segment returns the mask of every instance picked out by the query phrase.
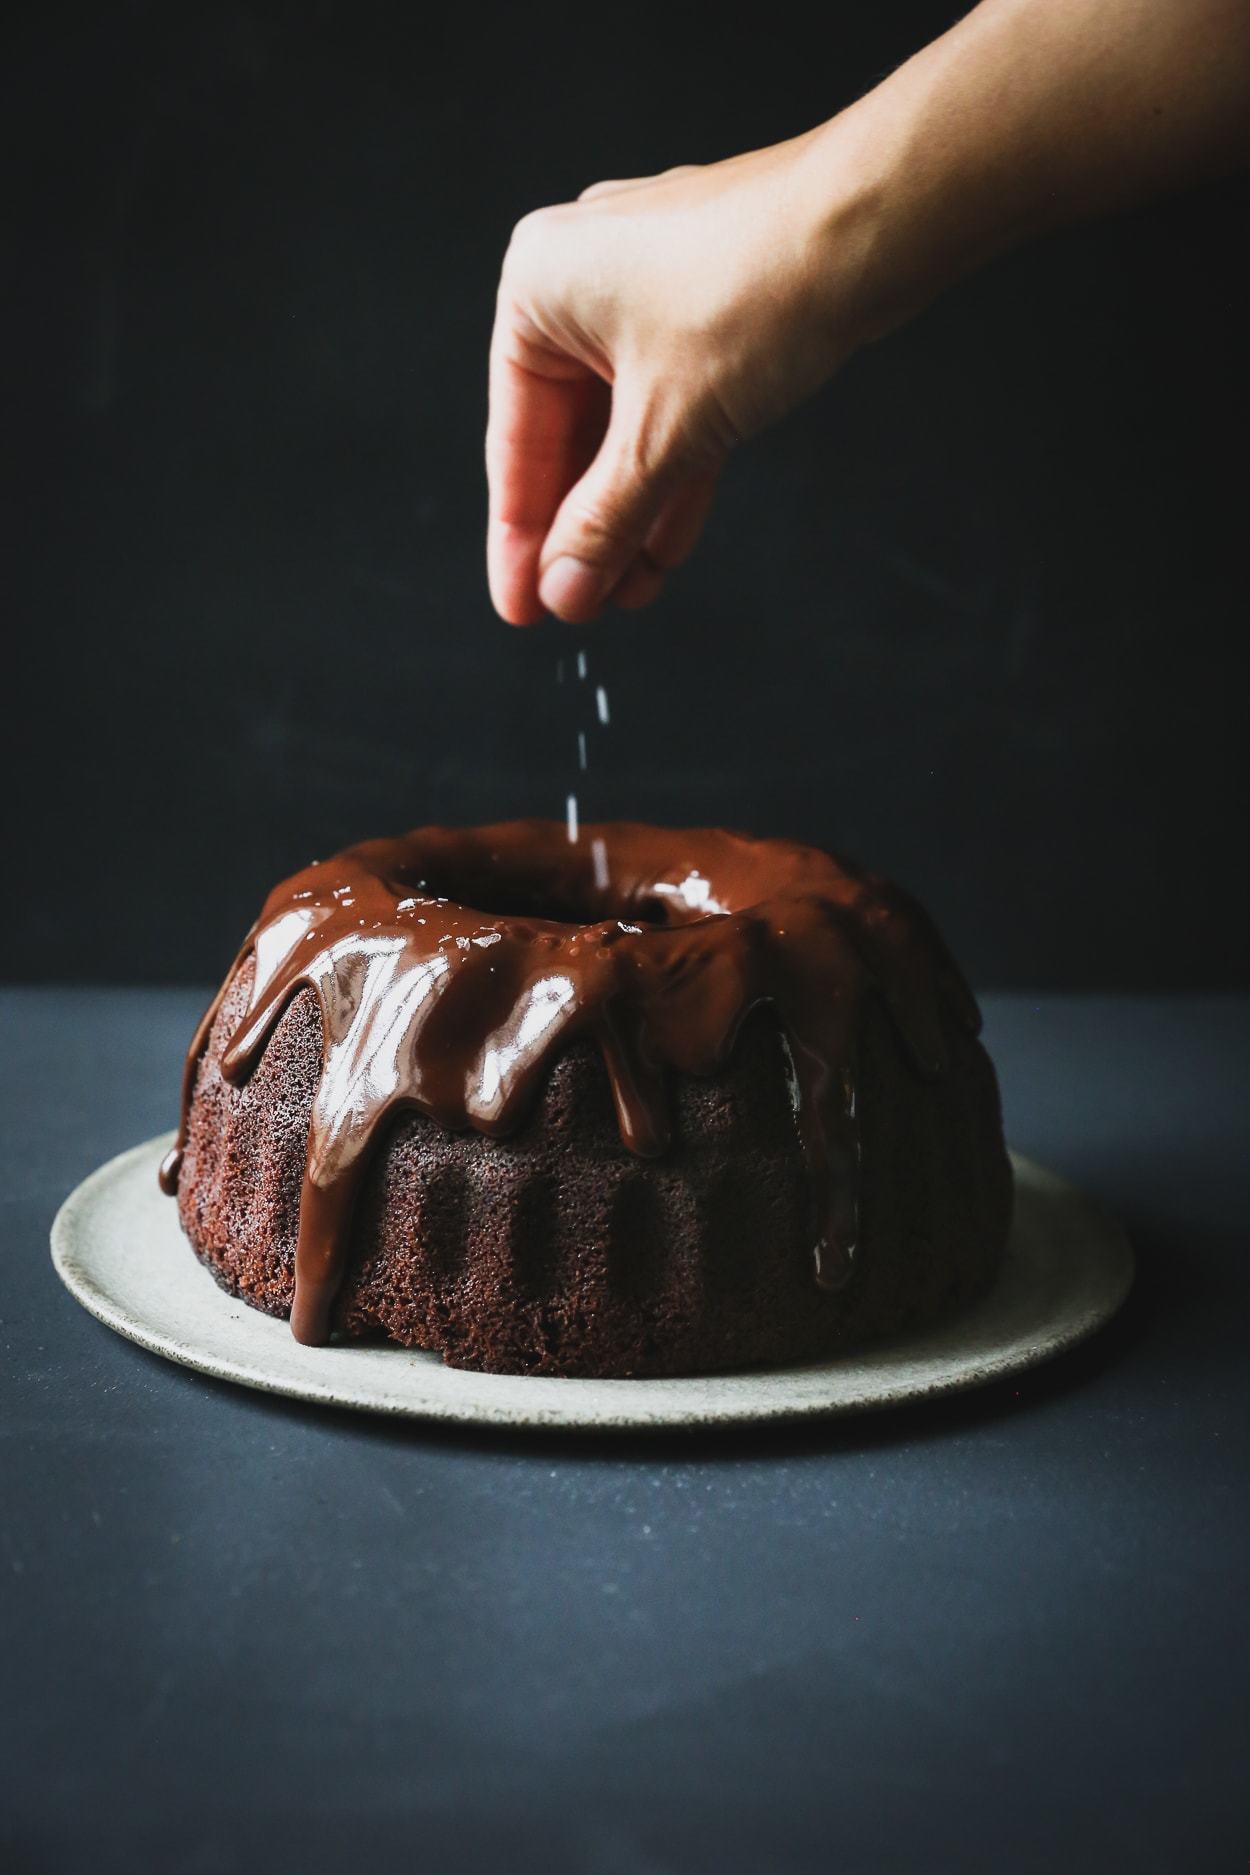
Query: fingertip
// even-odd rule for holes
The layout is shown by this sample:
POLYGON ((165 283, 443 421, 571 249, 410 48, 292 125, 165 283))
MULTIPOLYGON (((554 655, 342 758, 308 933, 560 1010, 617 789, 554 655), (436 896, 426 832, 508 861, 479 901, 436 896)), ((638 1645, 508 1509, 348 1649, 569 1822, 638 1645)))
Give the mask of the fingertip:
POLYGON ((496 602, 495 609, 504 623, 515 629, 524 629, 531 628, 542 622, 547 615, 545 608, 540 604, 536 603, 530 606, 511 605, 506 609, 496 602))
POLYGON ((490 599, 493 610, 502 622, 513 628, 527 628, 540 623, 546 615, 545 609, 535 596, 517 588, 500 589, 490 584, 490 599))
POLYGON ((542 535, 532 530, 492 520, 487 533, 487 576, 491 601, 500 618, 510 625, 521 627, 538 623, 546 615, 537 590, 537 565, 542 535))
POLYGON ((571 624, 588 624, 598 617, 608 590, 609 580, 603 569, 565 553, 553 560, 541 574, 538 583, 538 595, 545 608, 563 622, 571 624))

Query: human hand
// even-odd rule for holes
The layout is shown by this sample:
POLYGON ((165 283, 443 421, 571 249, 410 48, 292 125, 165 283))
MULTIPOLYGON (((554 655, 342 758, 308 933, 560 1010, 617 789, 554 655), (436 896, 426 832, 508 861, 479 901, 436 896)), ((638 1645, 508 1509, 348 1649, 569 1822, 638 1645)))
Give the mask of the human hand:
POLYGON ((488 568, 495 608, 512 624, 532 624, 550 610, 569 623, 589 622, 608 599, 627 609, 647 604, 695 546, 731 446, 781 414, 829 376, 854 343, 855 216, 846 213, 840 265, 830 265, 828 194, 810 172, 808 136, 705 167, 685 167, 644 179, 597 184, 573 203, 541 209, 519 223, 504 262, 491 350, 487 462, 490 493, 488 568))
POLYGON ((1027 236, 1233 165, 1250 154, 1250 10, 1243 0, 986 0, 851 107, 804 136, 732 160, 589 189, 578 202, 539 210, 518 224, 503 267, 491 350, 488 569, 495 607, 512 624, 534 624, 548 609, 570 623, 589 622, 609 598, 626 608, 646 604, 695 545, 729 449, 817 387, 859 343, 903 321, 967 270, 1027 236))

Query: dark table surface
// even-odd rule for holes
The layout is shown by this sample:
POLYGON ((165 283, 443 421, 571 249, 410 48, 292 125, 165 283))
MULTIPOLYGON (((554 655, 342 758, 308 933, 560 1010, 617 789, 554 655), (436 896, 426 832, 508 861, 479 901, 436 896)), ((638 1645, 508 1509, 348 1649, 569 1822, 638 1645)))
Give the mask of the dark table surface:
POLYGON ((1246 1334, 1250 1001, 987 998, 987 1037, 1000 1069, 1013 1143, 1079 1181, 1125 1220, 1139 1252, 1139 1284, 1120 1319, 1084 1348, 1036 1373, 956 1401, 828 1426, 631 1441, 425 1431, 279 1402, 161 1363, 87 1317, 55 1280, 47 1229, 60 1198, 101 1160, 172 1124, 179 1057, 203 998, 196 991, 12 991, 0 997, 0 1136, 3 1237, 1 1864, 15 1871, 490 1870, 616 1875, 698 1872, 1157 1871, 1244 1869, 1250 1856, 1246 1334))

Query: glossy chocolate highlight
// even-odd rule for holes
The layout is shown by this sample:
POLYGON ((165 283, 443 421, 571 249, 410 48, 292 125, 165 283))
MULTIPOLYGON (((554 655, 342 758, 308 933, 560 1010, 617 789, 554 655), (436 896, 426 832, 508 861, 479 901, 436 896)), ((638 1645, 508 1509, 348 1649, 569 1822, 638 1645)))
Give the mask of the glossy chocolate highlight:
POLYGON ((291 1329, 302 1343, 327 1339, 350 1238, 353 1206, 374 1140, 396 1110, 414 1106, 443 1126, 501 1136, 518 1125, 557 1052, 576 1036, 592 1035, 604 1056, 624 1146, 641 1156, 663 1153, 670 1139, 666 1073, 714 1074, 727 1063, 743 1018, 762 1000, 774 1006, 791 1052, 797 1125, 814 1189, 816 1281, 835 1290, 847 1279, 855 1252, 858 1148, 855 1081, 857 1018, 865 994, 884 998, 915 1073, 936 1078, 945 1070, 941 1007, 974 1034, 980 1023, 975 1002, 923 911, 895 887, 811 847, 708 830, 669 830, 622 822, 587 827, 573 844, 561 822, 527 821, 463 830, 429 828, 356 846, 287 880, 272 892, 193 1040, 184 1069, 180 1134, 160 1173, 163 1190, 175 1192, 197 1068, 216 1012, 244 960, 255 959, 250 1006, 232 1036, 221 1067, 232 1084, 246 1080, 291 997, 310 986, 320 1001, 324 1046, 303 1178, 291 1329))

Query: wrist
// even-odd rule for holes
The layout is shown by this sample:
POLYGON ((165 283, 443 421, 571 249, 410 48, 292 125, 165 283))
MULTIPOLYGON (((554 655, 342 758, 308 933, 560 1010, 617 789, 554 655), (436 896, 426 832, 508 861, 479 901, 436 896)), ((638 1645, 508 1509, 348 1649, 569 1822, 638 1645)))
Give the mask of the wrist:
POLYGON ((801 141, 812 207, 811 240, 814 272, 828 298, 830 314, 849 336, 848 350, 886 335, 928 306, 946 287, 1030 231, 1032 181, 1008 165, 959 85, 959 48, 940 39, 864 97, 801 141))
POLYGON ((803 172, 805 266, 810 295, 837 362, 899 325, 924 302, 914 275, 914 257, 905 233, 904 193, 886 145, 848 111, 809 134, 797 159, 803 172))

